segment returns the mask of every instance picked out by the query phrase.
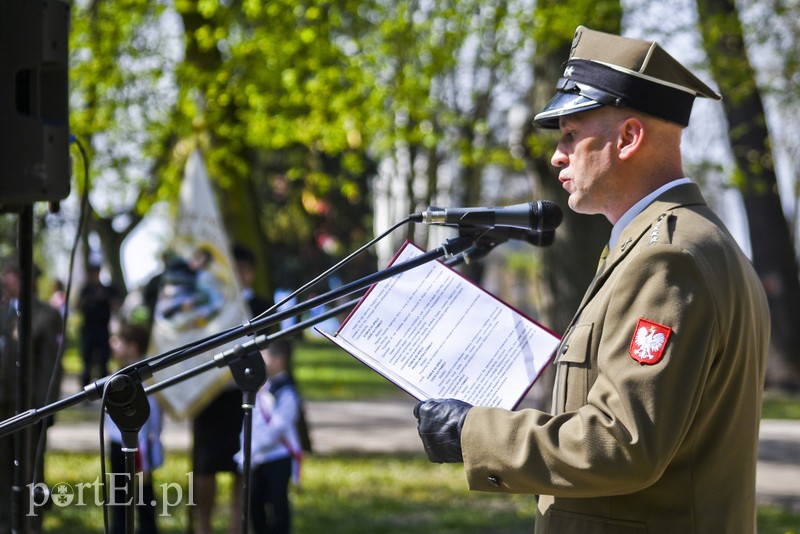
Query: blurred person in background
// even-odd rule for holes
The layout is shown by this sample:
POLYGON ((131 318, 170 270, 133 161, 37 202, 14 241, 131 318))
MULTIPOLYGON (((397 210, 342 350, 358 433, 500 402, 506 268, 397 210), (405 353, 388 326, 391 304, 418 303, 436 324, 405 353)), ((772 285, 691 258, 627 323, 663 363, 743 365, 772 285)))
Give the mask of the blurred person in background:
POLYGON ((97 264, 90 264, 87 270, 88 279, 79 294, 78 309, 82 317, 82 322, 80 330, 80 349, 83 366, 81 379, 84 387, 94 380, 105 377, 108 373, 109 362, 111 354, 110 343, 110 332, 112 316, 119 307, 121 300, 118 293, 110 286, 103 283, 100 278, 101 267, 97 264))

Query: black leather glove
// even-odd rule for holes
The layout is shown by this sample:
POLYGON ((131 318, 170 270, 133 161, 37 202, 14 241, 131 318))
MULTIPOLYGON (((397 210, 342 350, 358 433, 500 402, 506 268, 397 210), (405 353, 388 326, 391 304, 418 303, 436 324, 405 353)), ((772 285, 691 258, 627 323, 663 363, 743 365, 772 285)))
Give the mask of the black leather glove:
POLYGON ((433 399, 419 402, 414 409, 414 414, 418 421, 418 432, 429 460, 436 463, 456 463, 463 462, 461 443, 461 433, 467 413, 472 405, 456 399, 433 399))

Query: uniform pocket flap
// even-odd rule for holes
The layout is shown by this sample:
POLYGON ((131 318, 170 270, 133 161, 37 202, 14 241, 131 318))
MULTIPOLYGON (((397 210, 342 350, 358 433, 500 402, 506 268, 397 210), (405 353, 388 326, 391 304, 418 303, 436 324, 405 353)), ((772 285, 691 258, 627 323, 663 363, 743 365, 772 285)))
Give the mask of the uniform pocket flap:
POLYGON ((568 332, 559 348, 558 363, 584 363, 587 359, 589 354, 593 327, 593 323, 583 323, 574 325, 568 332))

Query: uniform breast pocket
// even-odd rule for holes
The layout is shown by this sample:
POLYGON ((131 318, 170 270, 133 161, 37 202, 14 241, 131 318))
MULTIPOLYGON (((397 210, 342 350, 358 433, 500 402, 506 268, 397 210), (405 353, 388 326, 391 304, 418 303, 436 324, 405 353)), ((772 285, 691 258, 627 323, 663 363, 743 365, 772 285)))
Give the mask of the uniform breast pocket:
POLYGON ((593 323, 583 323, 574 325, 560 346, 558 358, 559 404, 561 411, 570 411, 575 410, 586 404, 589 387, 589 368, 592 337, 593 323))

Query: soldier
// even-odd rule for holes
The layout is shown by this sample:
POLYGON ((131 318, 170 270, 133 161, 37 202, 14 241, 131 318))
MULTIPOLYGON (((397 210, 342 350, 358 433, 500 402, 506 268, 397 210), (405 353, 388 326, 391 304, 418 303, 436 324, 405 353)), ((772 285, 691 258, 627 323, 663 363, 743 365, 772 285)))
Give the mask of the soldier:
POLYGON ((683 173, 680 150, 682 128, 687 127, 694 97, 721 98, 654 42, 625 38, 578 27, 569 59, 553 100, 533 119, 542 128, 559 128, 562 134, 552 159, 573 210, 583 214, 603 214, 614 226, 599 268, 557 351, 553 414, 530 409, 517 412, 468 405, 453 399, 420 402, 415 408, 421 438, 431 461, 464 463, 470 489, 539 495, 536 533, 635 532, 662 533, 755 532, 755 474, 761 399, 769 337, 769 314, 765 294, 755 271, 719 218, 708 208, 697 186, 683 173))

